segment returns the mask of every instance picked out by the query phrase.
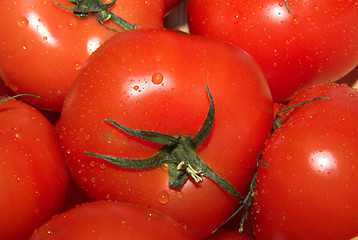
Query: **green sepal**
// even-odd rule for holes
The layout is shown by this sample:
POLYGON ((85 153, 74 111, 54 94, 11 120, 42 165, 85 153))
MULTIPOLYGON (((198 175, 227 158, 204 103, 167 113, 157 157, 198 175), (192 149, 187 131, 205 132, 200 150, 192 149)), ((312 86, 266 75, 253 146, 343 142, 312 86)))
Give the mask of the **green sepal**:
POLYGON ((115 156, 112 156, 95 153, 89 152, 85 152, 86 155, 93 156, 103 159, 116 165, 119 166, 126 168, 139 170, 140 169, 148 169, 157 167, 163 164, 167 161, 166 157, 163 157, 163 153, 161 152, 160 152, 156 155, 152 157, 144 159, 135 159, 123 158, 115 156))
POLYGON ((201 128, 195 136, 191 139, 192 147, 195 148, 205 139, 210 132, 214 121, 215 112, 214 101, 212 96, 207 85, 206 86, 207 91, 210 101, 209 109, 205 120, 204 123, 201 128))
POLYGON ((37 98, 41 98, 40 97, 35 95, 29 94, 17 94, 19 95, 9 96, 11 97, 6 97, 2 99, 0 99, 0 104, 9 100, 18 98, 24 96, 29 96, 37 98))
POLYGON ((175 145, 178 141, 178 137, 176 137, 158 132, 150 131, 138 130, 125 127, 110 119, 103 119, 107 122, 118 128, 126 133, 136 137, 165 145, 170 146, 175 145))

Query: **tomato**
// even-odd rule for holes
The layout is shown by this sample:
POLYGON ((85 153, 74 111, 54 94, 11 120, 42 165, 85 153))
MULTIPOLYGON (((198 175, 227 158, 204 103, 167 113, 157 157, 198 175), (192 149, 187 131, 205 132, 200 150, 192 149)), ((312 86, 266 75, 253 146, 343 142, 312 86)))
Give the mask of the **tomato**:
POLYGON ((48 120, 36 110, 30 106, 18 100, 10 100, 0 103, 0 205, 1 210, 0 219, 0 235, 2 239, 26 239, 32 232, 34 228, 40 225, 61 209, 64 200, 68 182, 68 176, 64 160, 59 145, 56 133, 54 128, 48 120))
MULTIPOLYGON (((189 154, 196 155, 242 195, 248 191, 250 180, 256 168, 256 158, 261 150, 270 130, 272 118, 273 105, 268 85, 259 68, 252 58, 240 49, 224 42, 167 30, 134 30, 117 35, 101 46, 87 61, 67 96, 57 127, 61 145, 71 173, 77 183, 92 200, 110 199, 141 204, 158 210, 186 225, 190 231, 200 238, 208 235, 236 209, 239 199, 229 194, 217 184, 203 175, 202 181, 197 183, 190 176, 180 189, 168 186, 168 163, 148 169, 134 170, 117 166, 97 157, 85 155, 85 151, 89 152, 136 159, 148 158, 156 155, 162 149, 163 145, 138 138, 125 133, 104 120, 108 118, 128 128, 158 132, 174 136, 180 135, 194 137, 205 121, 211 103, 206 87, 206 83, 214 100, 215 112, 213 126, 204 141, 189 154)), ((183 162, 184 172, 190 172, 189 166, 183 162)), ((199 172, 203 169, 193 169, 192 173, 199 172)))
POLYGON ((258 240, 263 239, 349 239, 358 235, 358 223, 357 219, 358 211, 358 151, 357 147, 358 141, 358 91, 345 85, 331 84, 325 84, 308 89, 292 99, 289 106, 303 102, 316 97, 329 97, 329 99, 320 99, 295 108, 289 112, 282 126, 276 129, 266 144, 261 159, 267 166, 260 166, 257 174, 256 193, 252 206, 252 219, 254 232, 258 240))
POLYGON ((84 204, 55 217, 36 230, 30 238, 30 240, 48 239, 55 240, 65 240, 69 239, 74 240, 80 240, 85 239, 89 240, 106 239, 138 239, 143 240, 148 239, 155 239, 192 240, 197 239, 187 231, 182 226, 172 219, 157 211, 144 207, 128 204, 109 201, 102 201, 84 204))
POLYGON ((283 0, 262 0, 258 1, 236 0, 217 1, 194 0, 188 0, 187 8, 188 24, 191 33, 208 36, 223 40, 228 41, 242 48, 255 58, 263 71, 268 82, 275 102, 280 102, 288 100, 296 93, 308 87, 322 83, 336 81, 355 67, 358 63, 358 6, 357 1, 318 0, 310 1, 288 1, 288 9, 283 0))
MULTIPOLYGON (((34 106, 55 111, 60 111, 69 88, 76 77, 84 62, 97 47, 116 33, 99 24, 91 14, 86 18, 78 18, 71 12, 59 6, 52 0, 45 1, 29 0, 7 0, 0 2, 0 75, 9 87, 16 93, 28 93, 41 97, 37 98, 26 97, 22 98, 34 106)), ((164 0, 134 0, 130 1, 124 0, 117 0, 114 6, 109 10, 140 28, 161 28, 163 24, 164 12, 164 0)), ((64 0, 57 0, 61 4, 73 9, 74 5, 64 0)), ((108 23, 109 27, 120 29, 113 23, 108 23)))
POLYGON ((237 231, 230 229, 221 228, 216 232, 211 235, 207 238, 204 239, 207 240, 255 240, 255 238, 253 236, 247 235, 240 233, 237 231))

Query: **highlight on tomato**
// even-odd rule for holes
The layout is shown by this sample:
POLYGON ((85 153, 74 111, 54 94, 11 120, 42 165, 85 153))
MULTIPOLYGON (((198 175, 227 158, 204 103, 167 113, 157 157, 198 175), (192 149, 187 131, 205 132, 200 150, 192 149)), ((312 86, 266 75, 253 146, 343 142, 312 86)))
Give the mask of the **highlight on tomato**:
POLYGON ((248 54, 235 46, 223 42, 162 29, 164 30, 135 30, 116 35, 98 48, 90 57, 80 72, 66 99, 59 121, 56 126, 65 158, 71 174, 76 182, 92 200, 101 200, 110 199, 144 205, 160 211, 185 225, 195 236, 202 238, 209 235, 214 229, 225 221, 236 209, 249 189, 251 179, 256 169, 256 159, 270 131, 273 114, 273 103, 267 83, 257 64, 248 54))
POLYGON ((298 92, 315 85, 338 80, 358 65, 358 29, 357 25, 358 13, 357 1, 318 0, 311 1, 301 0, 297 1, 271 0, 254 1, 250 0, 215 0, 211 1, 201 0, 187 0, 187 19, 190 33, 194 34, 203 35, 230 42, 240 47, 249 53, 259 64, 268 82, 275 102, 283 102, 289 100, 298 92))
POLYGON ((0 204, 1 211, 0 218, 0 233, 1 239, 27 239, 32 233, 34 228, 38 227, 57 213, 61 211, 67 189, 68 181, 68 174, 58 141, 54 126, 38 111, 24 102, 11 98, 1 98, 0 103, 0 204))
POLYGON ((111 201, 100 201, 96 202, 86 203, 78 206, 68 211, 54 217, 50 220, 34 231, 29 240, 44 240, 48 239, 65 240, 69 239, 76 240, 119 239, 132 239, 149 240, 153 239, 164 240, 168 239, 179 240, 193 240, 197 239, 181 225, 171 218, 155 210, 142 206, 111 201))
POLYGON ((55 111, 60 111, 65 97, 71 85, 85 61, 97 47, 116 33, 113 29, 120 31, 124 29, 141 28, 162 28, 164 15, 164 0, 142 0, 84 1, 50 0, 46 1, 28 0, 12 0, 10 1, 0 1, 0 76, 13 91, 18 94, 26 93, 40 96, 40 98, 23 97, 22 99, 35 106, 44 109, 55 111), (86 6, 86 4, 95 4, 95 6, 86 6), (75 9, 76 16, 70 9, 75 9), (108 17, 110 20, 105 21, 108 17))
POLYGON ((253 224, 253 229, 257 239, 291 239, 349 239, 358 236, 358 223, 357 219, 358 211, 358 152, 357 148, 358 140, 358 91, 344 84, 324 84, 306 90, 292 99, 287 107, 295 107, 285 113, 278 127, 266 143, 260 160, 268 166, 259 166, 257 176, 256 189, 252 206, 251 217, 253 224))

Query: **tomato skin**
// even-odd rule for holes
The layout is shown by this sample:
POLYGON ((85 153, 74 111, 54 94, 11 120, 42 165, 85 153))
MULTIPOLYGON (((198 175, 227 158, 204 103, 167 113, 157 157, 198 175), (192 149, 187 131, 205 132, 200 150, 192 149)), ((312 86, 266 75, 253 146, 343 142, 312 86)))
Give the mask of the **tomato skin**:
POLYGON ((358 208, 358 174, 357 170, 358 164, 357 138, 358 130, 358 94, 356 90, 345 85, 332 84, 314 87, 303 92, 293 99, 289 105, 305 101, 315 97, 328 96, 329 100, 321 99, 302 106, 291 111, 282 126, 276 130, 268 141, 261 158, 268 166, 260 166, 257 176, 256 194, 253 201, 252 218, 254 230, 257 239, 350 239, 358 235, 358 224, 357 220, 358 208))
POLYGON ((130 204, 107 201, 100 201, 83 204, 60 215, 56 216, 35 231, 29 240, 51 239, 52 240, 64 240, 68 239, 75 240, 79 240, 86 239, 90 240, 101 239, 131 239, 135 240, 156 239, 191 240, 195 240, 196 238, 175 221, 163 214, 154 210, 148 208, 130 204))
POLYGON ((262 0, 258 1, 232 0, 220 1, 188 0, 188 25, 191 33, 213 37, 230 42, 242 48, 255 58, 263 71, 268 82, 275 102, 281 102, 289 99, 296 93, 308 87, 322 83, 336 81, 355 67, 358 63, 358 6, 356 1, 319 0, 309 1, 289 1, 290 14, 283 1, 262 0))
MULTIPOLYGON (((0 58, 0 75, 9 87, 16 93, 29 93, 42 97, 38 99, 26 97, 22 98, 36 107, 56 111, 60 111, 69 88, 77 75, 84 62, 96 48, 106 40, 116 33, 107 29, 98 23, 93 16, 79 19, 71 12, 63 9, 52 1, 20 0, 22 1, 0 1, 0 8, 0 58)), ((143 0, 128 1, 124 0, 118 0, 111 10, 131 23, 137 24, 139 28, 159 28, 163 27, 164 9, 164 0, 147 1, 143 0)), ((58 2, 69 7, 73 7, 68 1, 62 0, 58 2)), ((114 23, 108 26, 115 27, 114 23)))
POLYGON ((16 100, 9 100, 0 104, 0 192, 0 206, 1 210, 0 219, 0 235, 2 239, 25 239, 30 236, 33 230, 60 210, 64 201, 66 191, 68 182, 68 176, 65 164, 54 128, 49 121, 36 110, 23 102, 16 100))
POLYGON ((205 38, 167 30, 137 30, 117 35, 104 44, 90 57, 73 85, 65 103, 57 128, 64 154, 71 172, 75 180, 93 200, 109 199, 137 203, 156 209, 187 225, 189 230, 200 238, 206 236, 228 217, 236 207, 238 199, 230 195, 206 177, 198 185, 191 179, 185 183, 182 189, 176 190, 168 186, 168 175, 166 167, 135 171, 115 166, 97 158, 84 155, 84 151, 99 153, 130 158, 147 158, 156 155, 161 146, 128 136, 107 123, 102 119, 109 118, 129 128, 156 131, 172 135, 188 135, 193 137, 199 130, 207 115, 209 102, 205 87, 207 83, 214 100, 216 111, 213 129, 209 135, 196 150, 200 158, 235 187, 242 195, 246 193, 256 165, 256 158, 261 149, 269 131, 272 119, 272 101, 266 81, 255 62, 244 52, 234 46, 205 38))

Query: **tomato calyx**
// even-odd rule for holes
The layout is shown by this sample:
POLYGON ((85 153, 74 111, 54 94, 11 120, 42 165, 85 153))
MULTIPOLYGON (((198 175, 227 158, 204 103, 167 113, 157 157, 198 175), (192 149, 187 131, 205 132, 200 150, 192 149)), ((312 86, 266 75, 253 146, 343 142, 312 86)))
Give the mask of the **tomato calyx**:
POLYGON ((107 122, 126 133, 136 137, 158 143, 163 144, 163 146, 156 156, 144 159, 131 159, 88 152, 85 152, 86 155, 98 157, 121 167, 133 169, 148 169, 160 166, 166 166, 168 170, 169 180, 169 186, 178 189, 180 189, 190 176, 196 183, 203 181, 203 176, 206 176, 216 183, 230 194, 243 200, 243 198, 230 183, 229 183, 214 171, 205 163, 201 160, 195 151, 195 148, 199 146, 202 141, 207 137, 211 130, 213 124, 215 112, 214 102, 211 94, 207 86, 207 91, 210 101, 208 113, 204 122, 197 134, 193 137, 189 136, 173 136, 159 132, 131 129, 121 125, 110 119, 103 119, 107 122))
POLYGON ((59 3, 55 0, 53 0, 55 4, 65 9, 73 12, 76 17, 83 18, 87 17, 91 13, 96 19, 100 24, 109 29, 117 32, 121 32, 118 30, 110 27, 104 24, 105 21, 111 20, 124 30, 132 30, 137 28, 136 24, 132 25, 120 17, 108 10, 111 7, 117 2, 114 0, 108 4, 104 4, 102 0, 67 0, 76 6, 74 8, 70 8, 63 5, 59 3))

